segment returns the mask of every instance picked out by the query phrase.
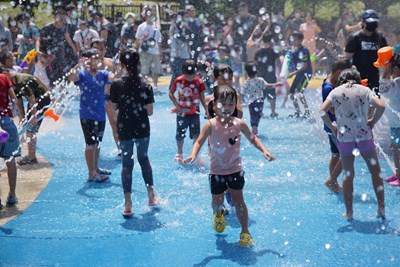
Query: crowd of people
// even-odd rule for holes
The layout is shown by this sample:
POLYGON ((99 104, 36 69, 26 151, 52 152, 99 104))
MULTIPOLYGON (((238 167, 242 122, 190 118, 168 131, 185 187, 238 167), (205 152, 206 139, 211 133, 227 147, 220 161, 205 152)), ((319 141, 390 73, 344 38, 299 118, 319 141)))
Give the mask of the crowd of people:
MULTIPOLYGON (((263 114, 265 98, 270 104, 270 118, 277 118, 276 105, 277 92, 286 87, 284 107, 289 96, 295 109, 294 118, 310 118, 311 114, 304 92, 310 79, 315 75, 319 58, 328 57, 330 73, 324 81, 322 88, 324 102, 321 107, 332 154, 329 165, 329 177, 325 183, 328 188, 337 193, 343 191, 346 209, 344 216, 349 220, 353 219, 352 203, 355 148, 359 151, 368 165, 378 202, 377 217, 385 219, 383 180, 380 176, 380 167, 373 140, 372 129, 385 110, 385 103, 378 97, 379 88, 390 100, 390 126, 396 173, 384 180, 395 186, 400 186, 399 138, 399 87, 397 79, 390 80, 399 75, 399 56, 394 56, 385 74, 385 81, 381 85, 379 69, 374 66, 378 49, 388 45, 386 38, 378 29, 380 18, 375 10, 365 10, 358 22, 349 11, 336 23, 333 38, 329 33, 322 47, 318 42, 318 36, 322 31, 310 13, 303 14, 298 8, 286 22, 281 15, 263 13, 258 17, 249 13, 247 4, 243 1, 238 8, 238 14, 229 17, 223 26, 208 26, 197 16, 195 6, 189 5, 184 9, 170 15, 171 22, 169 34, 171 81, 168 90, 176 115, 176 131, 177 153, 174 160, 183 164, 196 162, 199 150, 207 139, 210 153, 210 186, 214 216, 214 229, 218 232, 224 231, 226 210, 223 205, 224 197, 236 208, 238 219, 242 227, 239 243, 244 246, 254 245, 249 231, 247 208, 243 198, 244 176, 240 155, 240 138, 241 132, 269 160, 275 159, 258 137, 258 125, 263 114), (193 149, 186 159, 182 150, 187 128, 193 141, 193 149), (243 120, 243 103, 249 107, 250 127, 243 120), (205 116, 210 121, 200 128, 200 116, 205 116), (338 182, 339 173, 345 173, 341 187, 338 182), (305 109, 302 113, 298 98, 305 109), (367 84, 361 85, 362 79, 367 79, 367 84), (294 76, 290 86, 287 80, 294 76)), ((52 104, 67 79, 80 89, 79 115, 85 142, 85 158, 88 171, 87 181, 106 182, 112 173, 99 167, 100 149, 107 117, 123 164, 121 176, 125 200, 123 216, 130 218, 133 214, 131 195, 134 146, 148 194, 148 206, 155 207, 160 203, 154 192, 152 167, 147 153, 150 141, 150 123, 148 117, 152 115, 155 95, 158 91, 158 78, 162 70, 163 38, 153 6, 145 5, 142 14, 127 13, 113 24, 99 12, 92 12, 87 22, 80 20, 75 5, 55 8, 53 21, 39 30, 26 12, 17 18, 8 17, 6 28, 0 19, 0 61, 2 70, 0 76, 0 131, 8 133, 9 139, 1 145, 1 156, 5 159, 10 188, 6 204, 10 206, 16 205, 18 200, 16 196, 17 165, 37 164, 36 152, 36 136, 45 112, 52 104), (15 162, 21 154, 19 138, 26 130, 28 154, 15 162), (20 119, 19 130, 12 119, 17 114, 20 119), (26 111, 22 99, 27 101, 26 111), (151 78, 151 86, 145 77, 151 78)))

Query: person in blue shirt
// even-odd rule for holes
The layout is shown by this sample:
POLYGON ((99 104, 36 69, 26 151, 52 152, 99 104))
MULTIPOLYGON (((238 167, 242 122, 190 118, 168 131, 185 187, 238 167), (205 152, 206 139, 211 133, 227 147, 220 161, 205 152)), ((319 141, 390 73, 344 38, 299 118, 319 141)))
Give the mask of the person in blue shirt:
MULTIPOLYGON (((342 164, 337 144, 336 136, 332 132, 327 125, 324 124, 324 130, 328 135, 331 153, 331 158, 329 164, 329 176, 325 183, 328 188, 335 193, 338 193, 342 191, 342 187, 338 184, 337 179, 342 171, 342 164)), ((332 70, 328 77, 323 81, 322 88, 322 101, 324 102, 331 91, 337 86, 338 78, 341 72, 342 71, 351 67, 350 62, 345 60, 336 60, 332 65, 332 70)), ((334 114, 334 110, 330 110, 332 111, 328 111, 328 115, 332 122, 337 120, 334 114)))
POLYGON ((308 49, 302 44, 304 37, 303 33, 296 31, 292 34, 294 46, 295 46, 296 50, 293 54, 292 60, 292 64, 295 68, 295 70, 289 74, 289 78, 295 76, 295 77, 289 91, 290 93, 290 97, 293 102, 296 112, 289 117, 293 117, 297 118, 301 116, 300 108, 295 94, 299 93, 300 100, 304 107, 305 111, 303 116, 307 118, 310 116, 310 112, 308 106, 304 93, 305 90, 312 75, 312 67, 310 57, 310 53, 308 49))
POLYGON ((104 182, 109 179, 110 171, 99 168, 98 163, 100 152, 100 144, 102 140, 105 127, 106 114, 105 107, 105 103, 104 88, 114 76, 105 70, 98 70, 100 64, 99 51, 96 49, 88 49, 81 54, 81 57, 77 65, 70 71, 68 76, 69 80, 74 82, 79 87, 81 92, 80 101, 80 107, 79 111, 81 123, 86 145, 85 152, 85 158, 89 173, 88 181, 104 182))

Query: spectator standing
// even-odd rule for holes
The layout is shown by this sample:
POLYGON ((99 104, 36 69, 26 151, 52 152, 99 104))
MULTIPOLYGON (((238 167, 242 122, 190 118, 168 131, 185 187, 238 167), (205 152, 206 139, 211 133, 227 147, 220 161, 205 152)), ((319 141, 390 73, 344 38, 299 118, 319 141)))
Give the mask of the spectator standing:
POLYGON ((192 5, 187 5, 186 8, 187 14, 186 19, 186 23, 189 25, 190 31, 193 37, 192 38, 191 52, 190 53, 192 57, 195 61, 196 62, 199 55, 204 42, 204 36, 203 32, 204 24, 200 19, 201 18, 197 17, 196 8, 192 5))
POLYGON ((352 61, 353 65, 355 65, 360 73, 362 79, 368 79, 368 87, 376 91, 379 87, 379 70, 373 64, 377 59, 377 50, 382 47, 387 46, 387 42, 385 37, 377 31, 379 24, 379 18, 378 14, 375 10, 369 9, 362 14, 362 30, 357 32, 348 39, 345 49, 345 58, 352 61))
POLYGON ((171 15, 171 24, 169 33, 170 35, 170 64, 172 75, 170 83, 169 90, 170 90, 176 78, 182 74, 182 65, 185 60, 190 59, 190 46, 189 42, 190 30, 189 24, 184 21, 185 11, 181 10, 176 14, 171 15))
POLYGON ((18 35, 22 34, 22 32, 20 28, 18 27, 16 18, 14 17, 10 17, 7 19, 7 23, 9 30, 10 30, 13 44, 12 52, 17 52, 19 47, 19 42, 17 42, 18 35))
POLYGON ((48 48, 47 52, 54 56, 54 60, 48 67, 48 77, 51 83, 55 82, 59 79, 63 77, 66 72, 67 68, 67 62, 66 57, 67 55, 65 51, 66 43, 72 43, 72 41, 69 37, 66 26, 65 27, 66 19, 66 14, 65 10, 61 8, 56 8, 54 16, 54 21, 50 23, 45 25, 40 32, 40 38, 36 43, 36 50, 39 55, 44 53, 40 50, 41 46, 41 42, 46 42, 48 48))
POLYGON ((247 3, 241 2, 238 9, 239 15, 235 17, 233 28, 234 32, 234 40, 235 44, 239 44, 242 48, 242 54, 243 62, 246 63, 248 62, 247 56, 246 43, 257 24, 257 17, 249 13, 247 3))
POLYGON ((13 47, 12 35, 10 31, 7 27, 5 27, 4 23, 1 17, 0 18, 0 52, 8 51, 12 51, 13 47))
POLYGON ((23 58, 30 50, 35 49, 35 45, 38 40, 40 36, 40 32, 37 26, 32 23, 31 20, 30 16, 28 13, 24 13, 21 17, 23 21, 22 33, 23 37, 20 41, 22 50, 21 57, 23 58))
POLYGON ((86 49, 91 47, 92 40, 96 38, 99 38, 99 34, 94 30, 89 28, 89 23, 86 21, 82 21, 80 25, 78 30, 74 33, 73 39, 76 44, 76 47, 78 51, 79 51, 86 48, 86 49))
POLYGON ((143 11, 143 16, 145 21, 139 25, 136 34, 135 48, 139 51, 141 59, 141 73, 146 76, 152 75, 151 76, 153 80, 154 91, 157 91, 158 79, 159 74, 161 70, 162 48, 161 44, 162 42, 162 36, 160 30, 155 23, 155 16, 153 16, 152 10, 149 6, 143 11))

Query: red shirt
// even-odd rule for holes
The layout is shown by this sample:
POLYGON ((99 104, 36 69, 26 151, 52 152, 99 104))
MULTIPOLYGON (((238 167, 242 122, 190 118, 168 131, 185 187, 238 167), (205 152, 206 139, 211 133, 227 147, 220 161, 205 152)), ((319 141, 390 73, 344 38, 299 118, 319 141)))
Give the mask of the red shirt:
POLYGON ((183 113, 188 115, 192 115, 200 112, 200 94, 204 92, 206 88, 203 80, 197 76, 191 81, 186 80, 185 75, 180 75, 182 76, 177 77, 174 82, 170 90, 173 95, 176 92, 178 92, 178 103, 183 113))
POLYGON ((8 77, 4 74, 0 73, 0 116, 7 117, 13 117, 13 116, 11 108, 9 95, 8 90, 12 87, 12 83, 8 77))

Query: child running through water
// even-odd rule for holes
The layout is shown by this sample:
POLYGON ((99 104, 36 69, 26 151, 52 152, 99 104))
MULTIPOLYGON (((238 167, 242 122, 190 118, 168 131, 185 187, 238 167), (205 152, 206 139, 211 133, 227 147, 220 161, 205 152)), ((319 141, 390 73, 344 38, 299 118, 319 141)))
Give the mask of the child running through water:
POLYGON ((125 218, 133 216, 131 195, 132 189, 132 174, 134 165, 133 154, 133 149, 136 145, 137 154, 137 158, 140 165, 144 182, 147 189, 148 197, 148 205, 151 207, 157 206, 158 202, 155 197, 153 186, 153 176, 152 167, 149 160, 148 153, 150 138, 150 125, 149 118, 153 113, 154 96, 152 87, 143 80, 139 73, 140 59, 137 51, 133 49, 128 49, 121 52, 120 57, 121 66, 127 70, 128 75, 114 81, 111 86, 110 91, 111 108, 116 112, 118 109, 118 116, 117 120, 119 140, 122 152, 122 168, 121 177, 125 200, 125 207, 122 214, 125 218))
POLYGON ((387 182, 392 186, 400 186, 400 118, 400 55, 395 55, 392 59, 388 68, 384 72, 384 79, 381 79, 379 92, 385 97, 387 98, 386 103, 386 107, 385 112, 388 119, 389 126, 390 128, 391 146, 395 168, 395 173, 391 176, 384 179, 387 182), (392 74, 394 78, 393 80, 388 80, 392 74))
POLYGON ((174 161, 180 163, 183 158, 183 148, 185 135, 188 127, 190 132, 190 137, 192 140, 196 140, 200 131, 200 102, 206 111, 206 107, 204 95, 206 88, 203 80, 196 75, 196 63, 192 60, 186 60, 182 65, 182 75, 176 78, 169 92, 169 97, 175 107, 175 111, 177 116, 176 125, 177 125, 175 138, 177 142, 177 153, 175 156, 174 161), (175 91, 178 95, 178 99, 175 98, 175 91))
POLYGON ((348 221, 353 220, 353 190, 355 151, 359 152, 370 170, 373 187, 378 201, 377 218, 385 219, 385 207, 383 182, 380 176, 381 170, 375 147, 372 131, 374 126, 383 114, 385 108, 384 104, 370 88, 361 85, 361 78, 359 72, 354 69, 347 69, 341 72, 338 81, 339 86, 330 92, 320 109, 322 118, 324 122, 337 137, 337 143, 342 162, 344 176, 343 179, 343 193, 346 211, 343 215, 348 221), (333 106, 335 111, 337 126, 333 125, 327 113, 333 106), (370 105, 375 106, 375 111, 370 119, 368 115, 370 105))
POLYGON ((264 89, 267 88, 267 93, 269 101, 275 101, 276 96, 274 87, 281 85, 281 83, 268 83, 261 77, 257 77, 257 68, 255 64, 251 63, 245 65, 245 70, 248 76, 248 78, 244 83, 241 90, 242 99, 246 98, 248 104, 250 116, 250 124, 252 128, 252 132, 254 135, 258 135, 258 126, 263 113, 264 103, 264 89))
POLYGON ((242 246, 253 246, 254 244, 248 228, 248 212, 246 204, 243 197, 244 177, 240 153, 241 132, 252 144, 263 153, 264 157, 270 161, 274 160, 274 156, 270 153, 266 147, 257 136, 253 135, 247 125, 243 120, 233 116, 236 107, 237 99, 236 91, 230 86, 220 86, 214 93, 214 100, 213 105, 215 117, 211 119, 204 125, 198 138, 194 144, 190 156, 184 160, 184 164, 188 162, 193 163, 206 140, 209 139, 211 155, 209 180, 212 197, 212 206, 214 214, 214 221, 213 226, 216 232, 221 233, 225 230, 226 223, 224 215, 225 211, 223 204, 224 202, 224 192, 229 188, 232 195, 232 200, 237 212, 237 216, 242 228, 239 243, 242 246))

